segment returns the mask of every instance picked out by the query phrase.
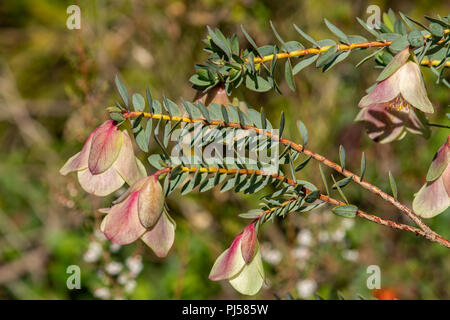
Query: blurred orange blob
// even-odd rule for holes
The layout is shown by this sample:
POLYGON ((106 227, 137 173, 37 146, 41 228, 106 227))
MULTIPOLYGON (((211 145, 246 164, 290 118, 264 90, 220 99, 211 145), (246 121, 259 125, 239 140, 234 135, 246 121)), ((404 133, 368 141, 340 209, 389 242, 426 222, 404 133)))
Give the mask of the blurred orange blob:
POLYGON ((384 288, 380 289, 374 289, 372 292, 372 296, 380 300, 398 300, 398 298, 395 290, 394 290, 390 288, 384 288))

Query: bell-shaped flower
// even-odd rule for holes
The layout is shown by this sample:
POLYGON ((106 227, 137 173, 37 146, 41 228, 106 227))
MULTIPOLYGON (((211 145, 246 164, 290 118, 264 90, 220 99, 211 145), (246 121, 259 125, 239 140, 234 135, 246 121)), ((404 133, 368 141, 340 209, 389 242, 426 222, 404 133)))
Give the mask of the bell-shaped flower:
POLYGON ((78 179, 81 186, 86 192, 99 196, 105 196, 119 189, 125 182, 130 185, 142 177, 146 175, 145 169, 138 159, 134 157, 132 142, 127 132, 119 130, 113 121, 110 120, 105 122, 90 134, 81 151, 69 159, 59 171, 63 175, 76 171, 78 175, 78 179))
POLYGON ((450 135, 446 142, 437 152, 434 157, 426 177, 426 182, 416 194, 413 203, 413 209, 416 214, 425 218, 431 218, 445 211, 450 205, 450 168, 449 164, 450 156, 450 135))
POLYGON ((362 108, 355 120, 365 122, 367 130, 371 139, 377 142, 385 143, 403 138, 406 133, 405 129, 413 133, 428 135, 428 129, 419 118, 421 112, 430 113, 434 112, 433 106, 427 96, 427 94, 419 67, 416 63, 407 60, 410 57, 409 48, 405 48, 394 57, 384 70, 378 79, 379 81, 359 103, 359 107, 362 108), (417 116, 414 109, 420 110, 417 116))
POLYGON ((115 201, 102 222, 101 230, 110 241, 117 244, 123 245, 131 243, 140 238, 153 250, 158 257, 165 257, 170 249, 174 241, 176 224, 164 209, 164 197, 162 188, 156 176, 152 175, 141 179, 131 186, 128 191, 115 201))
POLYGON ((219 256, 214 264, 209 276, 209 280, 216 281, 228 279, 231 285, 239 292, 246 295, 255 295, 260 289, 264 282, 264 273, 261 256, 254 223, 243 229, 243 232, 236 237, 230 247, 219 256))

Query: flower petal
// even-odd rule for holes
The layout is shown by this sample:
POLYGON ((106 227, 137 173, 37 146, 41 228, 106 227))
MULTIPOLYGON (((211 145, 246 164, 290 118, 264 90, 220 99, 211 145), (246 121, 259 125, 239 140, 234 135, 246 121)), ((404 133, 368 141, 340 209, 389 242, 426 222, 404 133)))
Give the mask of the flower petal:
POLYGON ((226 250, 218 257, 213 266, 209 276, 209 279, 213 281, 217 281, 230 278, 236 275, 244 266, 245 262, 242 256, 241 249, 241 242, 242 234, 239 234, 234 240, 230 247, 226 250))
POLYGON ((127 132, 123 130, 122 135, 123 139, 123 143, 118 157, 113 166, 127 183, 127 184, 131 185, 140 179, 147 176, 142 174, 145 169, 145 167, 143 171, 141 166, 139 169, 137 162, 137 158, 135 158, 132 143, 130 138, 127 132))
POLYGON ((139 191, 135 191, 124 201, 112 207, 110 213, 105 218, 103 229, 104 234, 111 242, 122 245, 131 243, 143 235, 146 230, 139 221, 137 209, 138 209, 138 201, 139 191))
POLYGON ((233 288, 242 294, 249 295, 254 295, 259 292, 264 282, 264 274, 261 274, 261 268, 262 264, 261 257, 259 249, 254 258, 250 264, 245 265, 241 272, 229 280, 229 281, 233 288))
POLYGON ((404 66, 399 69, 397 73, 399 73, 398 78, 400 87, 400 91, 404 99, 410 104, 416 108, 426 113, 434 113, 434 110, 433 106, 428 98, 427 94, 419 67, 415 62, 409 61, 404 66))
POLYGON ((166 256, 172 246, 174 241, 175 235, 176 224, 165 211, 160 217, 155 226, 149 231, 144 234, 141 238, 144 242, 147 245, 154 251, 157 256, 161 258, 166 256))
POLYGON ((113 121, 109 120, 99 127, 93 137, 88 162, 88 167, 92 174, 99 174, 106 171, 116 161, 122 146, 123 136, 113 121))
POLYGON ((400 111, 386 109, 388 104, 384 103, 385 104, 375 104, 364 108, 360 111, 354 121, 361 121, 363 122, 370 139, 380 143, 388 143, 400 138, 404 130, 405 117, 407 120, 408 114, 400 111))
POLYGON ((436 180, 439 176, 441 176, 444 171, 447 167, 450 159, 450 143, 449 145, 450 136, 449 136, 446 142, 440 148, 436 153, 434 157, 427 173, 426 180, 428 181, 432 181, 436 180))
POLYGON ((400 88, 398 79, 398 75, 399 69, 393 75, 377 84, 373 90, 368 94, 361 99, 358 105, 362 108, 375 104, 385 103, 390 101, 397 97, 400 93, 400 88))
POLYGON ((444 177, 447 187, 450 183, 450 170, 445 170, 447 171, 436 180, 430 183, 426 183, 419 191, 415 196, 413 203, 413 209, 416 214, 424 218, 431 218, 441 213, 445 210, 450 206, 450 198, 444 183, 444 177))
POLYGON ((100 174, 94 175, 91 174, 88 168, 84 169, 85 170, 78 171, 78 179, 81 186, 85 191, 91 194, 98 196, 106 196, 112 193, 120 188, 124 183, 124 181, 120 175, 112 168, 100 174))
POLYGON ((256 231, 253 223, 244 228, 242 235, 242 239, 241 246, 242 255, 246 263, 248 264, 253 258, 257 249, 258 243, 256 231))
POLYGON ((143 226, 147 228, 153 227, 160 217, 163 210, 164 204, 164 196, 162 188, 158 180, 157 176, 150 176, 146 180, 145 184, 142 186, 141 191, 139 195, 138 206, 139 218, 143 226))
POLYGON ((61 175, 66 175, 71 172, 81 170, 87 168, 88 166, 89 150, 90 152, 92 142, 92 138, 97 129, 90 134, 83 147, 81 151, 76 154, 69 159, 68 160, 59 171, 61 175))

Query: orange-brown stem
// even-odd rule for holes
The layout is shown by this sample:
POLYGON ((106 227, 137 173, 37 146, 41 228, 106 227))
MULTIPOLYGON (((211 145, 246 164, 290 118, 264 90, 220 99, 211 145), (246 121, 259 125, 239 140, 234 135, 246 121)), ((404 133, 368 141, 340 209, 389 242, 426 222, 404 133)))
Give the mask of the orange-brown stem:
MULTIPOLYGON (((414 227, 378 217, 358 209, 356 213, 357 216, 375 223, 395 229, 410 232, 425 238, 430 241, 439 243, 450 248, 450 241, 434 233, 429 233, 414 227)), ((267 174, 260 170, 242 169, 209 168, 199 167, 200 168, 193 167, 182 167, 182 171, 193 173, 197 171, 206 172, 212 174, 218 171, 225 174, 235 174, 238 172, 241 174, 253 175, 254 174, 262 176, 270 176, 278 181, 282 181, 294 187, 298 186, 297 182, 284 176, 276 174, 267 174)), ((278 208, 283 207, 298 199, 298 197, 293 198, 285 201, 280 206, 265 210, 263 210, 257 219, 259 219, 265 215, 263 214, 269 214, 278 208)), ((319 198, 323 201, 333 205, 340 206, 346 204, 342 202, 323 194, 320 194, 319 198)), ((158 176, 165 173, 169 173, 173 168, 171 167, 167 167, 157 171, 154 175, 158 176)), ((311 193, 311 190, 303 187, 303 191, 307 194, 311 193)))

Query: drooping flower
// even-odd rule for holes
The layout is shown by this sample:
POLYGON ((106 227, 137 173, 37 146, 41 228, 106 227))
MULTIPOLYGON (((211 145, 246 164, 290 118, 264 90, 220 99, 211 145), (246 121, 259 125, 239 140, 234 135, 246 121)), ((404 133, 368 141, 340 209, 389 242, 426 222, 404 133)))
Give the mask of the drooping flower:
POLYGON ((156 176, 152 175, 141 179, 131 186, 128 191, 115 201, 102 221, 101 230, 110 241, 117 244, 123 245, 131 243, 140 238, 153 250, 158 257, 165 257, 170 249, 174 241, 176 224, 164 209, 164 197, 162 188, 156 176))
POLYGON ((402 139, 405 135, 407 131, 417 134, 429 135, 428 128, 420 118, 423 118, 421 112, 430 113, 434 112, 433 106, 428 98, 420 70, 418 65, 412 61, 407 61, 410 55, 409 48, 405 48, 394 57, 384 70, 378 79, 379 81, 367 95, 363 97, 359 103, 359 107, 363 109, 358 114, 355 120, 364 122, 370 138, 376 142, 385 143, 402 139))
POLYGON ((450 136, 448 136, 447 141, 440 148, 435 155, 428 171, 426 178, 426 182, 416 194, 413 203, 413 210, 418 215, 425 218, 431 218, 445 211, 450 205, 450 168, 449 164, 450 158, 450 136))
POLYGON ((230 247, 226 250, 218 257, 213 266, 209 276, 209 280, 216 281, 228 279, 231 285, 239 292, 246 295, 253 295, 257 293, 263 285, 264 279, 264 273, 261 256, 254 223, 243 229, 243 232, 236 237, 230 247))
POLYGON ((142 177, 146 175, 145 169, 138 159, 134 157, 132 142, 127 132, 119 130, 113 121, 110 120, 105 122, 90 134, 81 151, 69 159, 60 170, 61 175, 66 175, 71 172, 77 171, 80 186, 87 192, 99 196, 105 196, 119 189, 125 182, 130 185, 142 177))

